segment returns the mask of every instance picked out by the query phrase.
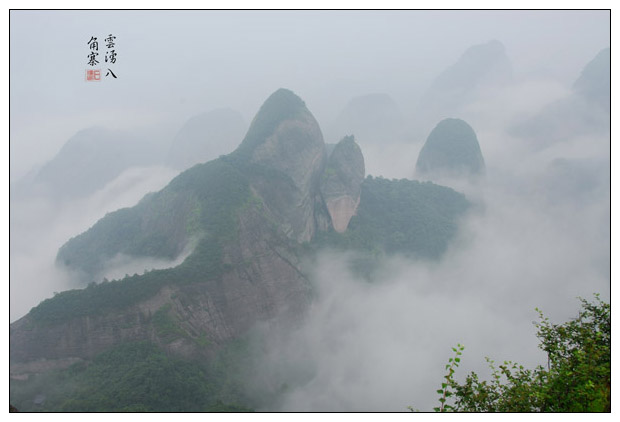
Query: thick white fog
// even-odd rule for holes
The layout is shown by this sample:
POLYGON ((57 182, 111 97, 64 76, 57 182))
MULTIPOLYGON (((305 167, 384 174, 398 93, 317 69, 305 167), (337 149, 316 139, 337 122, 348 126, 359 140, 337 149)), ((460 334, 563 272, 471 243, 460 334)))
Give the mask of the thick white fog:
MULTIPOLYGON (((166 152, 188 119, 221 108, 233 109, 249 123, 264 100, 279 87, 289 88, 303 99, 320 124, 327 143, 336 143, 344 135, 343 112, 354 98, 375 93, 387 93, 403 117, 397 127, 382 129, 388 139, 381 139, 370 129, 355 134, 364 154, 367 175, 415 179, 415 162, 428 134, 443 116, 465 119, 475 131, 486 163, 486 178, 477 184, 448 179, 434 180, 464 193, 475 205, 460 223, 459 234, 439 262, 413 261, 397 256, 387 259, 375 284, 358 279, 347 267, 348 256, 330 250, 320 253, 310 278, 318 293, 306 321, 294 333, 269 332, 270 348, 262 353, 260 368, 247 385, 288 386, 282 400, 266 410, 315 411, 407 411, 407 406, 432 411, 451 348, 460 342, 466 347, 458 377, 472 370, 486 374, 485 355, 498 361, 513 360, 531 367, 546 362, 535 337, 536 307, 557 323, 575 316, 580 306, 577 295, 590 300, 596 291, 605 301, 610 299, 610 165, 610 135, 603 111, 590 111, 583 122, 565 122, 572 130, 546 142, 534 142, 517 131, 548 110, 583 112, 571 89, 587 63, 611 43, 608 11, 224 11, 11 11, 10 16, 10 321, 15 321, 53 293, 77 287, 71 276, 53 265, 58 248, 111 211, 136 204, 144 194, 161 189, 180 171, 167 166, 166 152), (74 134, 94 126, 139 133, 150 159, 145 165, 132 161, 100 188, 83 195, 57 199, 44 188, 23 190, 74 134), (472 90, 452 115, 431 114, 421 102, 437 76, 457 62, 469 47, 499 39, 512 66, 512 79, 499 87, 472 90), (111 33, 118 37, 118 80, 84 81, 90 35, 104 37, 111 33)), ((189 251, 173 262, 118 257, 111 277, 179 264, 189 251)), ((240 142, 241 138, 229 142, 229 152, 240 142)))
MULTIPOLYGON (((537 307, 556 324, 575 317, 580 307, 579 296, 592 301, 595 292, 605 300, 610 299, 610 213, 608 136, 574 139, 543 152, 522 151, 516 155, 518 140, 496 134, 493 140, 507 147, 485 155, 488 164, 503 163, 503 167, 489 166, 485 183, 474 186, 451 180, 442 181, 466 192, 476 206, 462 222, 459 235, 440 262, 414 262, 398 256, 388 260, 372 285, 352 274, 347 265, 349 255, 327 250, 318 259, 312 279, 317 288, 317 297, 306 323, 292 334, 275 334, 258 367, 263 369, 249 381, 276 389, 287 385, 285 397, 270 410, 305 411, 406 411, 408 405, 426 412, 439 404, 436 390, 440 387, 446 364, 458 342, 466 347, 457 376, 461 381, 471 370, 488 377, 487 356, 496 361, 512 360, 531 368, 546 363, 546 356, 539 350, 534 321, 538 320, 537 307), (558 180, 552 169, 553 157, 580 158, 594 181, 581 191, 571 178, 558 180)), ((490 139, 480 136, 483 151, 490 139)))
MULTIPOLYGON (((11 322, 24 315, 41 301, 57 292, 73 288, 83 287, 70 274, 55 266, 55 260, 58 250, 66 241, 88 229, 107 213, 121 208, 135 205, 146 193, 162 189, 177 172, 164 167, 130 168, 104 187, 85 198, 80 198, 65 202, 57 202, 44 197, 29 197, 12 200, 10 206, 11 219, 10 224, 10 314, 11 322)), ((144 266, 123 266, 112 274, 122 277, 126 274, 142 273, 146 269, 162 267, 162 262, 143 261, 144 266)))

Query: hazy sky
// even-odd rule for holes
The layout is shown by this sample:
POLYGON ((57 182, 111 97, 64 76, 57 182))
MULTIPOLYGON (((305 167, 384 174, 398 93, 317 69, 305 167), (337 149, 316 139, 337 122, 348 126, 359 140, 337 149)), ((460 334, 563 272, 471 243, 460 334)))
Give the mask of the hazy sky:
POLYGON ((387 92, 407 111, 436 75, 454 62, 469 46, 496 39, 503 42, 517 73, 551 76, 569 85, 575 80, 584 64, 609 43, 609 13, 605 11, 12 11, 10 16, 10 174, 13 181, 33 167, 52 158, 66 140, 79 130, 93 125, 150 130, 162 137, 171 137, 190 116, 219 107, 229 107, 240 111, 249 122, 265 98, 278 87, 286 87, 300 95, 323 126, 338 113, 351 97, 373 92, 387 92), (104 52, 103 39, 110 33, 116 36, 117 61, 112 69, 119 78, 95 83, 85 81, 89 38, 99 37, 101 58, 104 52))
MULTIPOLYGON (((524 140, 507 134, 507 127, 523 112, 539 113, 545 104, 567 95, 584 66, 611 42, 608 11, 165 11, 15 11, 10 13, 10 177, 12 182, 51 158, 76 131, 96 125, 147 132, 156 141, 170 141, 190 116, 224 106, 240 111, 248 123, 269 95, 279 87, 290 88, 304 100, 323 128, 329 125, 352 97, 377 92, 389 93, 407 118, 435 77, 472 46, 496 39, 503 43, 518 80, 491 98, 478 98, 468 106, 468 121, 476 131, 487 167, 487 184, 480 187, 453 186, 484 206, 484 212, 468 214, 443 260, 438 263, 412 262, 394 256, 386 265, 384 283, 368 286, 355 279, 343 263, 346 256, 321 254, 313 279, 319 292, 308 320, 291 338, 278 339, 262 367, 269 377, 272 362, 311 365, 316 377, 289 391, 280 407, 285 410, 406 410, 407 404, 429 409, 451 347, 460 341, 467 345, 466 369, 484 369, 484 356, 536 365, 541 357, 532 325, 538 305, 557 323, 576 315, 578 294, 589 299, 596 290, 609 299, 610 236, 609 137, 605 132, 592 136, 571 136, 541 151, 524 144, 524 140), (105 50, 102 40, 110 33, 116 36, 118 60, 113 69, 119 79, 85 82, 89 37, 99 37, 101 58, 105 50), (596 190, 558 193, 555 160, 566 160, 595 179, 596 190), (434 311, 442 315, 429 321, 434 311)), ((146 192, 162 188, 176 172, 160 167, 131 168, 91 196, 56 205, 36 197, 11 202, 11 322, 54 292, 74 287, 70 278, 53 265, 56 252, 67 239, 81 233, 109 211, 135 204, 146 192)), ((363 147, 366 164, 389 177, 411 177, 421 142, 363 147)))
MULTIPOLYGON (((610 43, 609 12, 567 11, 227 11, 14 11, 10 13, 10 173, 12 181, 53 157, 65 142, 79 130, 95 125, 148 132, 154 141, 170 141, 188 117, 219 107, 230 107, 241 112, 248 123, 269 94, 281 86, 291 89, 304 99, 324 130, 353 96, 384 91, 394 98, 406 116, 417 108, 420 95, 440 72, 457 61, 468 47, 495 39, 503 42, 517 77, 529 81, 500 92, 493 100, 472 104, 473 112, 467 118, 477 134, 487 166, 511 174, 511 168, 522 169, 521 141, 504 138, 507 122, 523 111, 537 112, 544 103, 566 93, 587 62, 610 43), (101 58, 105 50, 102 40, 111 32, 116 38, 117 62, 113 68, 119 79, 88 82, 84 81, 90 36, 99 37, 101 58)), ((61 210, 38 198, 11 204, 11 320, 22 315, 43 298, 72 286, 53 266, 55 254, 64 242, 88 228, 107 212, 136 203, 146 192, 163 188, 174 172, 157 167, 150 169, 131 169, 93 196, 65 204, 61 210)), ((422 140, 408 144, 366 145, 363 150, 367 172, 393 177, 412 177, 415 160, 422 140)), ((584 142, 590 152, 597 144, 596 157, 608 157, 607 143, 584 142)))

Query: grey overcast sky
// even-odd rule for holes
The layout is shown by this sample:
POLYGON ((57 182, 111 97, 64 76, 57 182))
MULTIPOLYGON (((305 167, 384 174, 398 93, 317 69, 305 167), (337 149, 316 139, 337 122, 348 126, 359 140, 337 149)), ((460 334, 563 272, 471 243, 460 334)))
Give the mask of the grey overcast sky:
POLYGON ((570 86, 582 68, 596 53, 610 44, 609 11, 10 11, 10 177, 13 182, 33 167, 51 159, 69 137, 85 127, 98 126, 151 130, 163 137, 170 137, 192 115, 220 107, 229 107, 240 111, 248 121, 271 92, 280 87, 290 88, 304 99, 321 124, 334 117, 352 96, 374 92, 388 92, 407 111, 436 75, 455 61, 469 46, 497 39, 503 43, 517 73, 552 77, 570 86), (96 83, 84 81, 90 36, 99 37, 101 59, 105 50, 102 40, 110 33, 116 36, 117 61, 112 68, 119 78, 96 83))

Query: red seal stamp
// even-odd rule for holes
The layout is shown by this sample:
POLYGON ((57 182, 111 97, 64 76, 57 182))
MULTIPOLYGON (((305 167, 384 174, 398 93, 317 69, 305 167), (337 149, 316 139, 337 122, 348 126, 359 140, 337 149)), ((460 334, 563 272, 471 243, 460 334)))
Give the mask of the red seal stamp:
POLYGON ((87 69, 86 71, 85 80, 88 81, 100 81, 101 79, 101 71, 98 69, 87 69))

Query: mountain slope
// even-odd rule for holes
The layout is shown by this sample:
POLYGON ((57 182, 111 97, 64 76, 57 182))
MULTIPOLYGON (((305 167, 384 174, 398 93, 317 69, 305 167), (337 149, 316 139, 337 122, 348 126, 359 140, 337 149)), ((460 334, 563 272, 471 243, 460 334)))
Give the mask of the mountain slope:
MULTIPOLYGON (((333 160, 327 165, 326 149, 318 124, 301 99, 288 90, 279 90, 269 97, 256 116, 239 148, 235 152, 184 171, 159 192, 146 195, 138 205, 108 214, 87 231, 67 242, 58 252, 57 263, 80 274, 87 288, 64 291, 46 300, 10 326, 10 373, 15 384, 37 373, 58 370, 63 384, 77 373, 90 377, 80 364, 97 362, 105 353, 133 353, 127 343, 141 343, 158 352, 180 359, 213 363, 217 355, 261 323, 286 325, 299 323, 311 304, 313 289, 302 265, 306 252, 325 246, 338 246, 375 254, 403 253, 414 257, 439 257, 457 228, 456 218, 467 208, 467 201, 453 190, 426 183, 367 178, 363 183, 363 156, 352 138, 343 140, 332 152, 333 160), (134 257, 175 258, 190 245, 194 246, 187 258, 176 267, 149 271, 109 282, 100 278, 108 262, 120 254, 134 257), (343 234, 335 231, 326 200, 341 187, 360 202, 343 234), (344 176, 330 182, 329 169, 344 176)), ((66 409, 98 409, 99 402, 83 395, 66 409)), ((215 388, 203 405, 210 407, 218 393, 215 388)), ((107 401, 105 386, 94 392, 107 401)), ((226 373, 240 366, 236 357, 226 373)), ((136 410, 153 403, 139 401, 136 410)), ((119 384, 121 374, 108 381, 119 384)), ((205 385, 195 381, 196 389, 205 385)))
POLYGON ((458 219, 470 206, 464 195, 451 189, 428 182, 421 182, 404 179, 398 180, 390 180, 379 177, 368 176, 361 186, 361 198, 356 215, 351 218, 347 229, 344 233, 330 232, 320 234, 315 241, 315 249, 327 246, 339 249, 372 253, 376 256, 397 253, 413 257, 435 259, 441 257, 458 228, 458 219))
POLYGON ((148 195, 135 207, 110 213, 89 230, 66 243, 58 252, 58 263, 83 274, 85 282, 95 281, 108 260, 119 254, 153 257, 174 257, 191 241, 196 242, 195 250, 179 266, 62 293, 42 303, 12 327, 12 359, 61 358, 65 356, 90 358, 98 352, 128 339, 157 341, 187 356, 205 352, 198 339, 205 338, 212 348, 240 334, 257 322, 286 314, 291 321, 299 318, 308 303, 310 290, 307 281, 298 269, 297 242, 312 233, 321 218, 325 227, 329 227, 329 217, 323 205, 316 213, 326 213, 319 219, 313 215, 320 193, 318 184, 323 165, 324 147, 318 126, 301 101, 290 91, 280 90, 270 97, 256 117, 239 149, 233 154, 192 168, 182 173, 160 192, 148 195), (177 328, 171 340, 158 331, 153 316, 164 307, 177 328), (287 140, 296 145, 297 166, 279 165, 279 158, 294 153, 288 150, 287 140), (280 120, 269 113, 283 104, 288 112, 291 99, 299 107, 296 114, 284 113, 280 120), (261 132, 263 122, 271 117, 271 132, 261 132), (30 332, 20 331, 23 326, 34 326, 30 332), (306 156, 299 144, 308 143, 306 156), (307 221, 300 221, 308 213, 307 221))
POLYGON ((87 281, 100 281, 97 276, 105 267, 107 262, 119 254, 123 254, 134 257, 143 256, 159 258, 174 258, 184 249, 190 240, 207 236, 203 242, 218 242, 220 234, 228 231, 233 223, 231 219, 236 209, 249 199, 250 193, 247 177, 233 166, 221 159, 204 164, 198 165, 178 176, 162 191, 145 196, 135 207, 122 209, 108 214, 87 231, 71 239, 59 249, 57 259, 58 263, 74 270, 79 270, 87 281))
POLYGON ((317 230, 326 230, 330 225, 329 216, 320 195, 320 181, 326 162, 326 150, 321 130, 315 118, 306 107, 304 102, 289 90, 279 89, 270 96, 260 108, 239 148, 229 158, 248 174, 252 182, 252 188, 263 200, 263 204, 289 238, 302 242, 308 242, 317 230))

